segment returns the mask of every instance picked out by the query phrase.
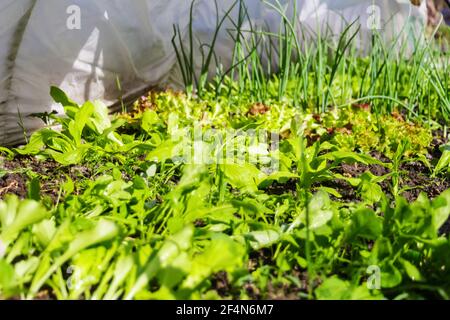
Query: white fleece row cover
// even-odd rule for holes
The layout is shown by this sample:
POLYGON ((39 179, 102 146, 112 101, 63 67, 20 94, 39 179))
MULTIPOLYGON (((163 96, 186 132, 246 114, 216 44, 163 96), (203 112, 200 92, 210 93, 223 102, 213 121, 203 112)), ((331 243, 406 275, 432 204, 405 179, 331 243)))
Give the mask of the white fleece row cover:
MULTIPOLYGON (((53 85, 60 87, 77 103, 98 99, 109 105, 115 102, 120 95, 117 85, 117 78, 122 85, 122 95, 155 84, 180 85, 182 81, 172 41, 174 25, 178 25, 184 42, 188 44, 188 33, 192 0, 0 0, 0 145, 10 145, 22 142, 24 131, 31 133, 43 125, 41 120, 33 118, 29 114, 56 111, 61 112, 61 106, 54 103, 49 95, 49 88, 53 85)), ((252 24, 262 29, 276 32, 280 26, 281 16, 273 7, 282 7, 290 18, 296 13, 298 33, 310 32, 312 39, 319 29, 339 35, 347 23, 358 20, 361 26, 360 47, 367 48, 374 23, 383 26, 381 31, 389 40, 397 36, 408 22, 412 21, 419 35, 426 21, 426 5, 412 5, 409 0, 243 0, 252 24)), ((219 18, 238 0, 196 0, 193 5, 193 37, 200 43, 210 43, 216 27, 218 12, 219 18)), ((221 28, 214 50, 226 70, 230 65, 233 42, 229 32, 239 15, 239 5, 235 5, 221 28)))

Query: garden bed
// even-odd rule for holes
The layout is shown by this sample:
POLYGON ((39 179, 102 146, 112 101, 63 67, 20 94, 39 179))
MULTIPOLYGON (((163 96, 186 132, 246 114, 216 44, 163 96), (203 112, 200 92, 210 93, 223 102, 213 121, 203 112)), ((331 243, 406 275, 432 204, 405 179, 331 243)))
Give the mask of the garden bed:
POLYGON ((450 196, 445 146, 448 142, 444 131, 411 119, 401 110, 377 115, 370 104, 352 104, 322 113, 306 112, 288 103, 256 104, 250 101, 232 105, 224 101, 218 103, 170 91, 152 92, 138 100, 130 112, 116 115, 111 121, 100 103, 77 107, 60 91, 53 89, 55 99, 69 104, 67 118, 52 117, 63 125, 62 131, 44 129, 33 135, 26 147, 2 151, 0 173, 0 214, 2 218, 2 241, 10 244, 0 265, 2 272, 12 276, 1 283, 3 295, 10 298, 157 298, 297 299, 302 298, 446 298, 450 287, 447 265, 450 254, 449 230, 450 196), (249 130, 264 132, 257 144, 240 144, 232 155, 241 152, 245 160, 238 163, 217 162, 217 150, 227 145, 223 137, 233 140, 249 130), (373 265, 380 271, 381 287, 367 287, 373 265), (200 162, 186 156, 186 150, 203 153, 200 162), (195 127, 203 134, 193 139, 195 127), (11 224, 13 216, 23 223, 11 224), (84 127, 75 129, 82 122, 84 127))

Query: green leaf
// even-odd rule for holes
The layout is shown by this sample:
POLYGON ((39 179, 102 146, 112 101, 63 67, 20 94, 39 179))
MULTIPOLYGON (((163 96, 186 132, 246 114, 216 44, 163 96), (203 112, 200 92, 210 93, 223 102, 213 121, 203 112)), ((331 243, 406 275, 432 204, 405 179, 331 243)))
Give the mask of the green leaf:
POLYGON ((40 182, 38 178, 33 178, 28 184, 28 198, 33 200, 38 201, 40 200, 40 182))
POLYGON ((372 295, 365 285, 356 287, 352 285, 347 281, 342 280, 335 276, 332 277, 327 279, 316 289, 315 293, 318 300, 366 300, 379 299, 382 297, 379 295, 372 295))
POLYGON ((8 196, 5 201, 0 201, 0 220, 2 228, 2 232, 0 235, 0 239, 7 245, 16 239, 22 230, 44 219, 48 216, 48 212, 40 203, 33 200, 25 200, 21 201, 15 196, 8 196))
POLYGON ((41 263, 34 279, 31 285, 29 294, 33 295, 37 292, 52 274, 61 266, 76 254, 81 251, 87 248, 112 239, 118 235, 119 230, 115 223, 102 219, 95 224, 93 228, 78 234, 73 241, 71 241, 66 251, 54 261, 50 268, 45 264, 41 263))
MULTIPOLYGON (((331 202, 327 193, 323 191, 318 191, 313 197, 308 205, 310 217, 310 229, 313 230, 321 227, 328 223, 332 219, 333 215, 333 211, 331 207, 331 202)), ((303 217, 303 221, 306 225, 306 213, 303 217)))
POLYGON ((407 274, 410 278, 411 280, 416 281, 422 281, 423 279, 423 277, 418 268, 410 262, 404 259, 399 259, 399 261, 403 266, 407 274))
POLYGON ((348 282, 340 279, 336 277, 326 279, 316 290, 315 293, 318 300, 341 300, 346 298, 346 296, 348 297, 349 288, 350 286, 348 282))
POLYGON ((402 275, 398 268, 393 265, 395 264, 391 261, 387 261, 389 262, 384 263, 381 268, 381 286, 384 288, 393 288, 401 284, 402 280, 402 275))
POLYGON ((57 87, 53 86, 51 86, 50 90, 50 94, 54 101, 61 104, 61 105, 65 107, 68 106, 74 107, 78 107, 78 104, 68 98, 64 91, 57 87))
POLYGON ((31 257, 31 258, 17 262, 14 266, 16 276, 19 282, 23 284, 30 281, 39 264, 39 258, 37 257, 31 257))
POLYGON ((381 187, 376 183, 369 181, 366 179, 362 179, 361 183, 359 187, 359 192, 361 196, 362 199, 369 203, 375 203, 379 202, 382 198, 384 194, 384 193, 381 187))
POLYGON ((150 280, 154 278, 160 269, 166 267, 179 255, 184 251, 190 248, 194 231, 193 226, 186 226, 185 228, 173 236, 165 240, 160 250, 156 254, 151 257, 146 266, 126 295, 124 299, 128 300, 133 299, 139 291, 143 289, 147 285, 150 280))
POLYGON ((89 123, 90 126, 92 124, 98 134, 103 134, 105 130, 111 127, 111 121, 109 117, 109 111, 107 106, 102 102, 98 100, 97 100, 93 102, 94 109, 88 123, 89 123))
POLYGON ((6 243, 5 245, 1 239, 0 240, 0 257, 3 257, 5 255, 7 247, 6 249, 6 243))
POLYGON ((436 231, 438 231, 444 224, 449 218, 450 214, 450 190, 446 190, 446 191, 432 201, 432 205, 431 203, 433 214, 433 223, 436 231))
POLYGON ((70 244, 67 250, 64 255, 70 257, 76 253, 84 249, 101 242, 107 241, 114 238, 118 234, 119 230, 115 223, 107 220, 101 219, 96 223, 95 227, 90 230, 81 233, 77 235, 75 239, 70 244))
POLYGON ((243 164, 226 164, 222 165, 223 171, 225 175, 228 182, 234 187, 240 189, 244 192, 256 192, 258 189, 257 184, 258 186, 260 180, 266 176, 261 171, 252 164, 248 163, 243 164))
POLYGON ((0 259, 0 299, 2 294, 4 294, 8 295, 11 290, 16 286, 17 282, 15 271, 12 265, 9 264, 9 263, 2 259, 0 259))
POLYGON ((370 209, 360 209, 352 215, 351 219, 351 223, 347 232, 348 239, 351 241, 358 237, 370 240, 375 240, 379 238, 382 233, 382 228, 383 228, 381 219, 370 209))
POLYGON ((66 197, 73 193, 75 189, 75 185, 73 180, 69 177, 71 176, 66 176, 66 183, 65 181, 62 185, 62 189, 64 192, 66 197))
POLYGON ((69 123, 68 129, 76 145, 79 146, 81 142, 83 131, 95 109, 94 103, 89 102, 83 103, 83 105, 75 115, 74 120, 69 123))
MULTIPOLYGON (((317 229, 325 225, 332 220, 334 213, 332 207, 331 202, 328 195, 325 191, 319 191, 312 197, 308 205, 309 221, 310 224, 309 227, 312 230, 317 229)), ((306 226, 307 222, 307 210, 303 209, 297 217, 290 225, 287 229, 286 233, 290 233, 300 225, 302 224, 306 226)))
POLYGON ((53 220, 48 219, 34 225, 32 230, 34 235, 35 235, 40 244, 45 248, 48 246, 56 233, 56 228, 55 221, 53 220))
POLYGON ((160 269, 157 276, 159 282, 163 287, 172 288, 178 285, 192 269, 192 264, 190 255, 185 252, 181 252, 173 261, 171 261, 170 265, 160 269))
MULTIPOLYGON (((8 148, 0 146, 0 156, 2 153, 8 155, 6 156, 12 157, 14 156, 14 152, 8 148)), ((0 176, 1 178, 1 174, 0 172, 0 176)))
POLYGON ((22 155, 35 155, 39 153, 45 146, 44 138, 46 137, 46 132, 48 131, 43 130, 33 133, 29 140, 29 142, 25 147, 14 149, 15 152, 22 155))
POLYGON ((376 265, 380 264, 383 260, 391 258, 393 254, 393 250, 392 245, 389 239, 387 238, 379 238, 375 243, 372 250, 372 255, 371 264, 376 265))
POLYGON ((326 192, 326 193, 335 197, 339 199, 343 197, 342 196, 335 188, 325 187, 318 187, 317 189, 320 191, 326 192))
POLYGON ((437 164, 434 170, 433 175, 436 175, 440 173, 445 170, 449 170, 448 169, 450 165, 450 144, 449 144, 447 145, 446 145, 441 148, 442 152, 442 155, 437 164))
POLYGON ((146 110, 142 116, 141 125, 142 129, 148 133, 150 133, 155 129, 155 125, 159 124, 161 120, 156 112, 152 110, 146 110))
POLYGON ((190 273, 182 284, 182 288, 193 289, 214 272, 225 271, 231 272, 235 269, 243 266, 243 260, 245 252, 245 248, 240 244, 232 240, 229 236, 222 234, 216 234, 211 240, 210 244, 201 255, 196 256, 192 263, 192 267, 190 273))
POLYGON ((82 162, 90 146, 86 145, 81 145, 72 150, 63 153, 52 150, 46 150, 46 153, 50 155, 54 160, 63 165, 66 166, 78 164, 82 162))
POLYGON ((263 230, 259 231, 256 231, 250 232, 244 235, 244 238, 250 243, 251 247, 255 250, 259 250, 265 247, 268 247, 274 244, 279 241, 281 237, 280 233, 274 230, 263 230))
POLYGON ((117 262, 114 271, 114 277, 106 293, 103 298, 105 300, 117 299, 117 292, 120 285, 125 281, 127 276, 131 271, 134 265, 134 259, 130 254, 125 256, 121 256, 117 262))
POLYGON ((333 176, 337 179, 342 180, 348 182, 351 186, 356 187, 358 187, 361 183, 361 179, 359 178, 350 177, 346 177, 340 174, 334 174, 333 176))
POLYGON ((171 140, 166 140, 147 155, 146 159, 149 161, 160 162, 164 162, 168 160, 173 158, 178 155, 178 152, 179 144, 171 140))

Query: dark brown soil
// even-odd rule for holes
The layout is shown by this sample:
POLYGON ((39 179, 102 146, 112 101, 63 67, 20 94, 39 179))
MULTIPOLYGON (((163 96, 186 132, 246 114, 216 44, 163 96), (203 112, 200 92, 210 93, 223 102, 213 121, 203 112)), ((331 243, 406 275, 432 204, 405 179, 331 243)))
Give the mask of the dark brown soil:
MULTIPOLYGON (((287 274, 291 279, 296 279, 297 283, 281 283, 276 281, 277 275, 273 273, 278 269, 273 259, 273 252, 267 248, 255 252, 251 252, 248 267, 249 272, 252 272, 263 265, 270 268, 270 275, 267 284, 264 288, 257 286, 259 285, 250 281, 245 282, 241 288, 236 288, 230 283, 228 274, 222 271, 215 274, 212 279, 212 286, 218 293, 221 297, 237 299, 241 298, 241 292, 243 289, 250 299, 255 300, 297 300, 301 298, 301 295, 306 296, 308 293, 308 276, 306 270, 300 270, 298 266, 294 266, 287 274)), ((313 287, 317 287, 320 283, 315 283, 313 287)))
MULTIPOLYGON (((400 166, 401 174, 400 188, 405 190, 401 195, 410 202, 414 202, 422 191, 431 199, 437 197, 444 191, 450 188, 450 182, 447 178, 441 177, 430 178, 431 173, 427 167, 420 162, 405 163, 400 166)), ((388 174, 389 170, 383 166, 375 165, 368 166, 359 164, 350 165, 344 164, 335 171, 347 177, 357 177, 368 171, 375 175, 380 176, 388 174)), ((346 182, 341 180, 335 180, 325 184, 326 186, 334 188, 343 196, 340 200, 346 202, 354 201, 357 197, 356 192, 353 187, 346 182)), ((391 189, 392 179, 388 178, 381 182, 380 185, 385 194, 391 194, 391 189)))
MULTIPOLYGON (((405 190, 401 195, 410 202, 414 202, 422 191, 431 199, 437 197, 444 191, 450 188, 450 182, 448 178, 444 176, 436 177, 431 177, 431 170, 421 162, 416 161, 401 163, 400 168, 401 175, 400 182, 400 188, 405 190)), ((388 168, 380 165, 342 164, 335 172, 350 177, 357 177, 366 172, 370 172, 377 176, 383 176, 390 172, 388 168)), ((328 182, 326 186, 337 189, 343 196, 341 200, 347 202, 357 200, 357 195, 353 188, 346 181, 335 180, 328 182)), ((440 145, 447 143, 447 139, 444 139, 442 131, 435 131, 433 142, 430 147, 428 159, 431 163, 437 163, 442 154, 439 148, 440 145)), ((385 194, 391 194, 392 179, 388 178, 381 182, 380 185, 385 194)), ((371 156, 385 163, 390 163, 389 159, 383 155, 377 152, 372 152, 371 156)))
POLYGON ((265 190, 266 193, 272 195, 280 195, 288 193, 295 195, 297 190, 297 181, 292 179, 287 182, 287 183, 283 184, 276 182, 275 182, 265 190))
POLYGON ((0 177, 0 199, 2 199, 8 194, 14 194, 21 198, 26 198, 28 190, 28 184, 34 176, 39 179, 41 197, 49 197, 54 203, 57 200, 61 184, 66 181, 66 176, 71 177, 74 181, 87 178, 91 178, 92 173, 89 168, 82 166, 62 167, 57 162, 49 160, 41 161, 32 157, 17 157, 13 160, 7 160, 0 157, 0 170, 7 173, 0 177))
MULTIPOLYGON (((431 199, 436 197, 444 191, 450 188, 450 180, 445 176, 431 177, 432 173, 426 165, 418 161, 403 162, 400 166, 400 183, 399 188, 404 191, 400 194, 410 202, 414 202, 422 191, 431 199)), ((379 176, 388 175, 390 171, 387 166, 377 165, 366 165, 355 163, 357 164, 342 164, 333 171, 347 177, 358 177, 366 172, 370 172, 374 175, 379 176)), ((344 180, 335 179, 330 181, 320 182, 313 184, 313 191, 322 186, 332 188, 338 191, 342 197, 338 199, 332 196, 333 200, 344 202, 348 202, 359 201, 357 190, 344 180)), ((434 165, 438 162, 442 154, 440 147, 449 142, 442 130, 437 130, 433 132, 433 140, 429 148, 427 157, 429 162, 434 165)), ((280 195, 287 193, 296 194, 296 187, 297 181, 291 180, 284 184, 274 183, 264 191, 270 194, 280 195)), ((392 179, 389 177, 379 183, 384 193, 392 197, 392 179)), ((390 164, 391 160, 384 155, 376 151, 370 153, 373 158, 377 159, 386 164, 390 164)))
POLYGON ((26 184, 27 182, 21 175, 17 174, 7 174, 1 178, 0 179, 0 199, 3 199, 6 194, 14 194, 21 198, 25 198, 27 194, 27 188, 26 184))
MULTIPOLYGON (((268 280, 266 288, 258 288, 255 284, 248 282, 244 287, 248 295, 252 299, 287 300, 295 300, 300 299, 301 294, 306 295, 308 294, 309 283, 307 271, 299 268, 296 264, 286 275, 293 279, 296 279, 300 285, 292 283, 281 283, 276 281, 277 276, 273 274, 273 279, 268 280)), ((273 253, 269 248, 250 253, 249 271, 254 271, 259 266, 267 266, 274 267, 270 270, 273 272, 278 269, 273 258, 273 253)), ((319 284, 317 283, 312 285, 316 288, 319 284)))
POLYGON ((440 177, 431 178, 429 169, 421 162, 413 162, 409 163, 406 163, 401 166, 401 170, 405 172, 404 178, 402 179, 401 188, 413 188, 402 193, 402 194, 409 202, 416 200, 420 193, 422 192, 426 193, 429 198, 434 198, 440 195, 444 191, 450 188, 450 182, 448 179, 440 177))
POLYGON ((443 235, 447 235, 447 237, 450 233, 450 218, 441 228, 439 231, 440 234, 443 235))
POLYGON ((231 286, 229 281, 227 272, 221 271, 214 275, 212 279, 212 286, 222 298, 228 296, 231 290, 231 286))

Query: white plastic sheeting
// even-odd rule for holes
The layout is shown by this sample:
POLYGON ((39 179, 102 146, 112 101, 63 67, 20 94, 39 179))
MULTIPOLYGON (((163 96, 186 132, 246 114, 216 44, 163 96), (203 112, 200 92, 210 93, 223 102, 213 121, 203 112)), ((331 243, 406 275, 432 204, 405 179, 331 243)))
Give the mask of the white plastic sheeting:
MULTIPOLYGON (((44 124, 40 120, 34 119, 29 114, 61 110, 61 106, 53 103, 49 95, 49 86, 54 85, 59 86, 74 100, 80 103, 89 99, 99 99, 108 104, 114 103, 120 95, 116 84, 119 78, 124 94, 152 85, 161 83, 179 85, 182 81, 172 43, 173 25, 177 24, 181 30, 182 38, 186 40, 190 17, 191 0, 135 0, 131 1, 115 0, 0 0, 0 145, 11 145, 22 141, 24 130, 29 134, 44 124)), ((413 19, 417 33, 421 32, 426 20, 425 0, 421 6, 410 5, 410 0, 295 0, 300 31, 309 30, 313 36, 319 27, 323 33, 339 34, 348 23, 358 19, 361 26, 361 46, 365 48, 374 24, 381 24, 381 31, 389 40, 398 35, 409 18, 413 19)), ((264 2, 285 5, 291 17, 295 6, 288 0, 245 0, 252 23, 265 29, 278 30, 281 16, 264 2)), ((211 39, 216 27, 216 6, 214 0, 197 0, 194 4, 193 32, 195 37, 206 43, 211 39)), ((220 34, 214 51, 225 66, 230 64, 233 42, 227 31, 234 26, 227 18, 220 34)), ((231 7, 235 0, 218 0, 217 4, 220 16, 231 7)), ((229 16, 234 19, 238 14, 237 6, 229 16)))

